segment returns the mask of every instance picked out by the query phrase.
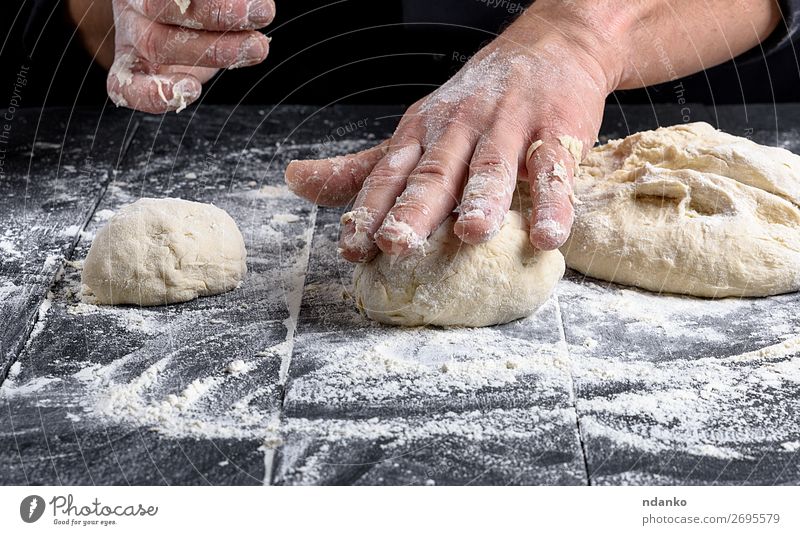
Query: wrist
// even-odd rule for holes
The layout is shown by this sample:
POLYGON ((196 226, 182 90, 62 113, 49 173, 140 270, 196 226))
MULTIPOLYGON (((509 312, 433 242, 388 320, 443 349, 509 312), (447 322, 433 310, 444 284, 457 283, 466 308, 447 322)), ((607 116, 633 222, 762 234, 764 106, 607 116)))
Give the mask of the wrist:
POLYGON ((595 0, 538 0, 511 25, 506 32, 515 39, 551 40, 563 43, 594 77, 599 88, 608 95, 619 87, 624 81, 629 48, 625 44, 635 24, 638 14, 634 3, 619 1, 599 2, 595 0))

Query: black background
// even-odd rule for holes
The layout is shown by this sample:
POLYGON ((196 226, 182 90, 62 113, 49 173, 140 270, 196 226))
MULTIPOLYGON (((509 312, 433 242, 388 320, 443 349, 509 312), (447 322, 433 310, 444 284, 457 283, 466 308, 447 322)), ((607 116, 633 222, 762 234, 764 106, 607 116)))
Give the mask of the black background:
MULTIPOLYGON (((433 4, 426 9, 423 2, 388 0, 379 2, 360 0, 284 2, 278 1, 276 21, 265 31, 273 38, 270 57, 262 65, 223 73, 206 86, 203 102, 217 104, 301 103, 325 106, 334 102, 410 104, 447 79, 463 65, 463 59, 474 53, 514 16, 502 9, 490 8, 480 2, 470 2, 471 8, 452 12, 453 24, 441 23, 448 18, 440 4, 433 4), (484 29, 465 24, 467 15, 484 29)), ((0 4, 0 21, 5 39, 0 50, 0 88, 3 101, 10 99, 17 73, 23 64, 29 68, 22 106, 94 104, 105 102, 105 71, 93 64, 73 36, 73 30, 56 7, 43 31, 30 22, 34 0, 6 0, 0 4)), ((770 55, 767 60, 758 48, 734 61, 683 80, 683 92, 673 82, 644 90, 617 92, 609 102, 682 104, 678 99, 709 104, 800 101, 800 69, 795 48, 788 46, 770 55)), ((780 27, 765 47, 787 33, 780 27)))

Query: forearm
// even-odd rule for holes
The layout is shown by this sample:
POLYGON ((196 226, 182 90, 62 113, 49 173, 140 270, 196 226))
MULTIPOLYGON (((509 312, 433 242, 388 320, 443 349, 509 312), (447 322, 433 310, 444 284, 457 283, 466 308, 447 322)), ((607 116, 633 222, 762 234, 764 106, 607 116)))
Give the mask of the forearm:
POLYGON ((96 62, 108 70, 114 59, 114 35, 112 5, 109 0, 67 0, 67 15, 70 21, 77 27, 80 40, 87 52, 94 57, 96 62))
POLYGON ((781 17, 777 0, 633 0, 539 0, 508 29, 515 36, 546 31, 561 32, 591 54, 605 71, 610 90, 643 87, 676 79, 723 63, 758 45, 775 29, 781 17))

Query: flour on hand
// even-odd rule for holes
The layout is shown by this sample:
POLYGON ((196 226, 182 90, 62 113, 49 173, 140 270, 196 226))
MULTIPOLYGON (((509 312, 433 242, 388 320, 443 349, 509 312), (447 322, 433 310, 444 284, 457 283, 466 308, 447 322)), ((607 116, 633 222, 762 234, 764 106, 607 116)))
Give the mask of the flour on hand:
POLYGON ((191 0, 174 0, 178 7, 179 7, 181 14, 185 14, 191 3, 191 0))

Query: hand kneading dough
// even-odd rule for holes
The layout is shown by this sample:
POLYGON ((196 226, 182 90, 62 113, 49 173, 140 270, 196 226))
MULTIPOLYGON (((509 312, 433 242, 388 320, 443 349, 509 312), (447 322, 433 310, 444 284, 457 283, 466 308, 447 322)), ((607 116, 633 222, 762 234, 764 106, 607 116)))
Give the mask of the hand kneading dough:
POLYGON ((594 149, 583 162, 576 183, 576 218, 571 237, 562 249, 569 267, 593 277, 656 291, 711 297, 772 295, 800 290, 800 157, 782 149, 764 146, 718 131, 704 122, 639 133, 594 149))
POLYGON ((145 306, 160 305, 188 301, 198 297, 218 294, 236 288, 246 273, 246 252, 242 236, 234 220, 224 211, 212 205, 170 198, 164 199, 144 198, 123 208, 97 233, 84 264, 82 275, 82 297, 85 302, 99 304, 135 304, 145 306))
POLYGON ((499 234, 487 243, 474 246, 465 244, 453 234, 454 217, 449 218, 430 237, 423 252, 400 258, 381 254, 369 263, 356 266, 354 277, 356 304, 372 319, 384 323, 409 326, 428 325, 477 327, 509 322, 529 315, 546 301, 565 269, 562 255, 558 251, 540 252, 530 246, 528 225, 518 212, 511 211, 507 215, 499 234))

